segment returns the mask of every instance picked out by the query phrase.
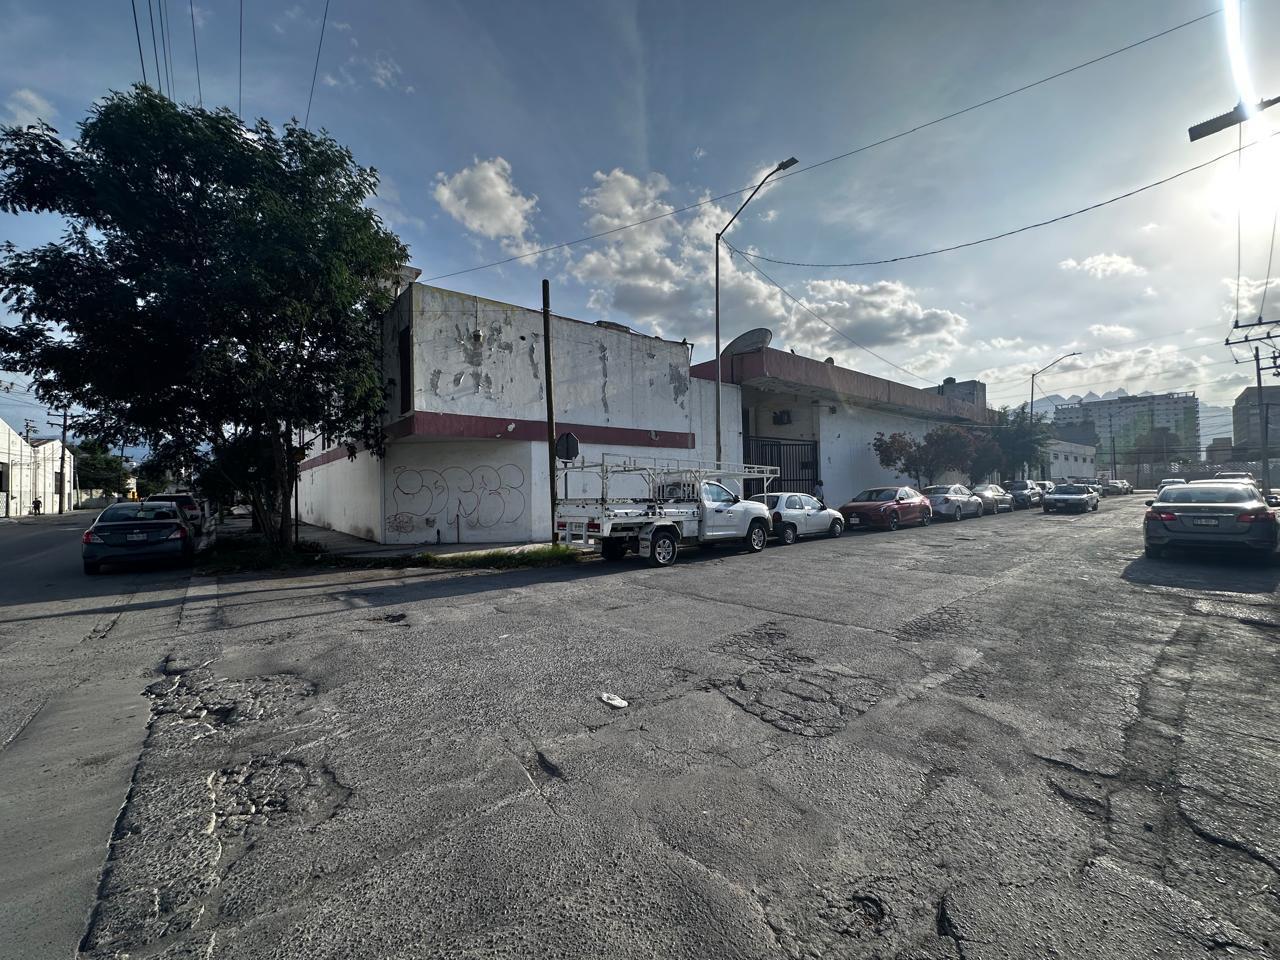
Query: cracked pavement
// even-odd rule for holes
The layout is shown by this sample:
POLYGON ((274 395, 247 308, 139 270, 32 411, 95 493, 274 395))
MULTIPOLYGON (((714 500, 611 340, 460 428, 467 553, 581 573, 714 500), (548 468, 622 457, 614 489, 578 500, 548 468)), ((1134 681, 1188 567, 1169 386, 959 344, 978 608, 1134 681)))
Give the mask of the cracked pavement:
MULTIPOLYGON (((173 571, 101 577, 120 597, 0 597, 13 614, 0 630, 2 702, 0 766, 56 735, 22 719, 87 695, 107 665, 136 691, 130 762, 100 797, 94 869, 43 906, 80 919, 71 949, 86 957, 759 958, 935 958, 1280 956, 1280 719, 1271 696, 1280 675, 1279 569, 1246 560, 1141 557, 1141 498, 1128 496, 1079 517, 1024 513, 742 553, 692 550, 669 571, 628 563, 518 572, 348 571, 175 583, 173 571), (62 624, 75 643, 33 638, 21 624, 62 624), (72 646, 82 674, 58 679, 72 646), (629 701, 617 710, 599 700, 606 691, 629 701)), ((67 956, 15 943, 14 932, 36 929, 39 908, 0 908, 0 957, 67 956)), ((0 864, 35 801, 0 777, 0 864)), ((13 885, 12 861, 0 869, 0 891, 13 885)))

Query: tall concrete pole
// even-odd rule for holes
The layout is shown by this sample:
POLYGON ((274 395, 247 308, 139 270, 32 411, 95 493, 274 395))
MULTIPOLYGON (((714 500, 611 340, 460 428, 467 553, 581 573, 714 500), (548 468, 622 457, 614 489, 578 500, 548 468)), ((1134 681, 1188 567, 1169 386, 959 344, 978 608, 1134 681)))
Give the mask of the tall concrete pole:
POLYGON ((715 236, 715 290, 714 305, 715 327, 715 370, 716 378, 715 401, 715 459, 717 463, 722 462, 722 439, 721 412, 722 396, 721 343, 720 314, 720 291, 719 286, 720 264, 720 247, 721 233, 717 232, 715 236))
POLYGON ((1267 408, 1263 401, 1262 371, 1259 347, 1255 346, 1254 355, 1256 375, 1257 397, 1260 425, 1260 450, 1262 462, 1262 481, 1264 494, 1270 494, 1270 477, 1267 408))
POLYGON ((65 514, 66 486, 67 488, 66 475, 67 447, 68 411, 64 408, 61 427, 61 460, 59 478, 58 503, 58 514, 65 514))
POLYGON ((556 466, 556 430, 553 385, 553 355, 551 337, 551 318, 549 280, 543 278, 542 283, 542 300, 546 413, 548 469, 549 473, 550 535, 550 543, 556 543, 555 517, 557 501, 556 466))

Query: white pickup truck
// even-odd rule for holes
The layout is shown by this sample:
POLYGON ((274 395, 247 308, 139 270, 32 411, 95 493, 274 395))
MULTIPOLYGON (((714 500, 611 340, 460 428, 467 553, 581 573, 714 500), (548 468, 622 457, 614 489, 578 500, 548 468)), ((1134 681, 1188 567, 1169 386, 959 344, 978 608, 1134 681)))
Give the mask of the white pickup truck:
POLYGON ((766 505, 737 495, 725 482, 759 480, 765 488, 779 474, 776 467, 694 461, 661 461, 636 458, 607 457, 600 462, 572 462, 561 471, 568 493, 589 491, 597 495, 565 496, 557 501, 554 522, 557 539, 563 542, 597 542, 605 560, 620 560, 631 550, 654 566, 673 565, 682 547, 719 542, 742 542, 751 553, 763 550, 769 537, 771 520, 766 505))

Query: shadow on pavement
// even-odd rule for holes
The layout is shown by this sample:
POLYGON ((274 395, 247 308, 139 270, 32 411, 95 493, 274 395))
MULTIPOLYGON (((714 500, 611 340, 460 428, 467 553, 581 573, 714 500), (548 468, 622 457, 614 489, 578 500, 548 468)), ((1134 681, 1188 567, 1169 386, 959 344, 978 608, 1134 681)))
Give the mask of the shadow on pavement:
POLYGON ((1260 594, 1273 594, 1280 583, 1280 565, 1260 557, 1235 553, 1170 549, 1160 560, 1138 557, 1126 567, 1122 575, 1123 580, 1139 584, 1207 591, 1260 594))

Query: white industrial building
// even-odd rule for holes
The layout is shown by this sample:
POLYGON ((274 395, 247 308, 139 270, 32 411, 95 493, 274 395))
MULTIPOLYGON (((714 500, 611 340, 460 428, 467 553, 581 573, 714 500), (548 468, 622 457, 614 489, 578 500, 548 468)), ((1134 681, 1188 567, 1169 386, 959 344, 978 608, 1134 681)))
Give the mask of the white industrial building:
POLYGON ((1098 476, 1097 449, 1094 445, 1051 439, 1045 449, 1045 454, 1035 479, 1052 480, 1075 478, 1094 478, 1098 476))
POLYGON ((67 450, 65 475, 63 469, 63 446, 59 439, 36 439, 29 442, 6 422, 0 419, 0 494, 4 501, 0 517, 15 518, 30 514, 34 500, 40 499, 44 513, 58 513, 60 487, 66 511, 74 508, 74 456, 67 450))
MULTIPOLYGON (((384 322, 384 361, 390 389, 385 458, 361 452, 351 460, 343 447, 323 451, 301 464, 299 511, 302 520, 384 543, 518 542, 548 539, 551 528, 542 313, 538 311, 410 282, 401 292, 384 322)), ((866 485, 900 480, 880 466, 870 445, 877 432, 907 431, 919 437, 940 423, 985 423, 985 387, 974 381, 922 390, 767 347, 767 330, 732 343, 724 354, 722 398, 723 460, 778 465, 782 474, 775 487, 809 491, 820 478, 828 501, 838 504, 866 485)), ((638 333, 611 322, 590 323, 554 316, 551 323, 556 430, 575 434, 588 461, 605 453, 638 458, 714 460, 715 456, 715 362, 691 366, 691 346, 638 333)), ((594 491, 570 489, 570 496, 594 491)))

